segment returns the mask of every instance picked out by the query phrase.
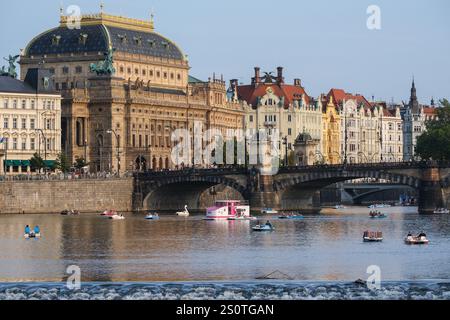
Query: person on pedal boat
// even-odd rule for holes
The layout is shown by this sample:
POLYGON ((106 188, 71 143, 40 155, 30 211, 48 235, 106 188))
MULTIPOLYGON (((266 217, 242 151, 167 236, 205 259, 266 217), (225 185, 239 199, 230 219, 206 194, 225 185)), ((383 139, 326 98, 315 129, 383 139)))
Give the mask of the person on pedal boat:
POLYGON ((31 232, 29 225, 26 225, 25 229, 24 233, 25 231, 25 234, 30 234, 30 230, 31 232))
POLYGON ((36 234, 40 234, 40 228, 37 224, 34 228, 34 233, 36 234))

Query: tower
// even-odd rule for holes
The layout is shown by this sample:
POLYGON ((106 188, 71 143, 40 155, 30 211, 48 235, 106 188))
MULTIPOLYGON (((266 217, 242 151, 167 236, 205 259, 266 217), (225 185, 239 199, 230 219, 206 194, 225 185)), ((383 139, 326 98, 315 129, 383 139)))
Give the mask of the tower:
POLYGON ((415 81, 413 77, 412 83, 410 99, 409 106, 410 109, 413 114, 418 114, 420 110, 419 103, 417 97, 415 83, 415 81))

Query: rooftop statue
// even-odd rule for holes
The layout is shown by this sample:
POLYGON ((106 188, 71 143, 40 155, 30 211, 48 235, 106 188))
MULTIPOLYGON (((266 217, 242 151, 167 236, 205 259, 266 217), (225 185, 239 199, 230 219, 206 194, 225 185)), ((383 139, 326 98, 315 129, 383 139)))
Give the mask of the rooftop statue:
POLYGON ((17 78, 16 66, 15 64, 17 60, 19 57, 19 55, 13 56, 9 55, 9 57, 8 58, 4 58, 4 60, 8 62, 9 66, 8 65, 8 69, 6 72, 4 65, 2 68, 0 72, 0 75, 5 76, 9 76, 13 78, 17 78))
POLYGON ((114 60, 113 59, 113 55, 116 50, 117 49, 111 48, 108 50, 109 51, 104 53, 105 57, 105 61, 101 61, 96 64, 92 63, 90 67, 91 72, 95 72, 98 75, 113 75, 116 71, 113 65, 114 60))

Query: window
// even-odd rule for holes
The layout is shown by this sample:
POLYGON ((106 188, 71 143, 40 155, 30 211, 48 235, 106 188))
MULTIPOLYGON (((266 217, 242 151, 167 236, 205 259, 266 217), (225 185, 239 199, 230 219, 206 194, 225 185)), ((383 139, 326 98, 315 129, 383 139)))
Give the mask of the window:
POLYGON ((288 135, 292 135, 292 129, 290 128, 288 128, 288 135))
POLYGON ((9 127, 9 118, 4 118, 4 129, 8 129, 9 127))
POLYGON ((30 119, 30 129, 34 130, 35 128, 35 119, 30 119))
POLYGON ((174 77, 174 74, 172 73, 171 72, 170 77, 173 81, 174 77))
POLYGON ((292 120, 292 116, 290 115, 288 115, 288 122, 291 122, 292 120))
POLYGON ((51 130, 51 119, 45 119, 46 124, 46 128, 47 130, 51 130))
POLYGON ((180 80, 181 80, 181 75, 179 74, 177 74, 177 79, 180 80))
POLYGON ((75 71, 77 74, 81 74, 82 72, 82 66, 77 66, 75 71))
POLYGON ((27 123, 26 118, 22 118, 22 127, 21 125, 22 129, 26 129, 26 121, 27 123))
POLYGON ((69 67, 63 67, 62 70, 63 75, 64 74, 68 74, 69 72, 69 67))
POLYGON ((13 121, 13 129, 17 129, 17 118, 14 118, 13 121))
POLYGON ((131 69, 129 66, 127 69, 127 73, 130 74, 131 74, 131 69))
POLYGON ((137 68, 135 68, 135 74, 138 75, 139 73, 139 69, 137 68))
POLYGON ((142 75, 145 76, 146 76, 146 70, 144 70, 146 69, 142 70, 142 75))
POLYGON ((22 109, 26 109, 26 100, 22 100, 22 109))
POLYGON ((122 66, 120 66, 119 71, 120 69, 120 73, 124 73, 124 67, 122 66))
POLYGON ((17 107, 17 100, 13 100, 13 108, 16 109, 17 107))
POLYGON ((160 73, 161 72, 157 71, 156 75, 159 79, 160 77, 160 73))
POLYGON ((136 145, 136 136, 134 133, 132 136, 132 146, 135 147, 136 145))
POLYGON ((22 150, 26 150, 26 138, 23 138, 22 143, 22 150))
POLYGON ((249 121, 252 122, 253 122, 253 115, 250 115, 249 117, 249 121))
POLYGON ((30 148, 31 150, 35 150, 35 138, 30 138, 30 148))
POLYGON ((9 101, 10 100, 6 99, 4 101, 4 107, 6 110, 9 106, 9 101))
POLYGON ((17 145, 18 139, 17 138, 13 138, 13 150, 17 150, 17 145))
POLYGON ((150 70, 149 75, 150 73, 150 77, 153 77, 153 70, 150 70))
POLYGON ((164 79, 167 79, 167 72, 164 72, 163 75, 164 79))
POLYGON ((31 109, 35 109, 35 100, 31 100, 31 109))

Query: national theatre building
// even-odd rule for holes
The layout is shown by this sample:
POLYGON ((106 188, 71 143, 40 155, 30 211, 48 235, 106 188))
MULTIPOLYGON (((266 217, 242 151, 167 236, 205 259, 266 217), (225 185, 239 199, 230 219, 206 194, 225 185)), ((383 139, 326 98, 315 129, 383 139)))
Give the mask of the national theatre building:
POLYGON ((82 15, 79 26, 75 26, 69 17, 61 15, 60 25, 37 36, 30 42, 22 54, 20 60, 22 79, 30 68, 42 68, 50 70, 54 86, 62 95, 61 109, 62 149, 73 162, 77 158, 85 158, 90 165, 91 171, 127 171, 139 169, 168 169, 176 167, 171 160, 171 132, 176 129, 187 129, 193 132, 194 122, 200 121, 205 129, 216 128, 222 130, 243 128, 244 112, 241 105, 228 99, 225 82, 215 77, 206 81, 201 81, 189 75, 189 63, 182 51, 175 43, 155 32, 153 21, 143 21, 100 13, 96 15, 82 15))

